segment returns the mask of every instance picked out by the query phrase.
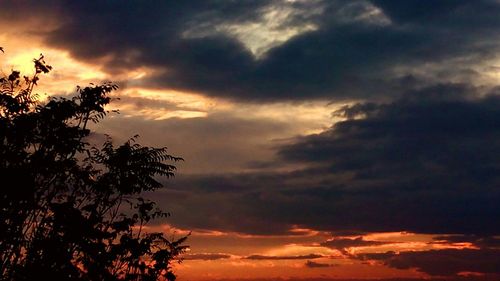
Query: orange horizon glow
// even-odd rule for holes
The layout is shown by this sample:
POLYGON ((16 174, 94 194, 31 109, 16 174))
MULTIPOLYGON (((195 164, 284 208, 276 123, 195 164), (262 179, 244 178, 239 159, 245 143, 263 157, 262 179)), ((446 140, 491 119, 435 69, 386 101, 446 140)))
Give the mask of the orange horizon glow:
MULTIPOLYGON (((394 278, 428 278, 433 277, 413 269, 396 269, 385 266, 383 262, 357 259, 357 255, 373 253, 398 252, 420 252, 432 250, 455 249, 480 249, 472 243, 466 242, 455 243, 434 238, 448 235, 422 234, 407 232, 395 232, 369 233, 361 235, 349 235, 333 236, 331 233, 309 229, 293 228, 289 231, 294 234, 273 235, 255 235, 240 233, 201 229, 189 231, 165 224, 146 228, 150 231, 162 231, 168 233, 172 233, 178 238, 184 235, 189 235, 190 250, 185 254, 182 263, 174 266, 181 280, 243 279, 290 278, 304 279, 312 278, 353 279, 394 278), (336 239, 341 239, 383 242, 384 244, 377 245, 348 247, 343 251, 320 245, 326 241, 331 241, 336 239), (320 264, 317 268, 309 268, 307 263, 314 265, 320 264)), ((477 275, 477 273, 463 272, 460 276, 471 275, 477 275)))

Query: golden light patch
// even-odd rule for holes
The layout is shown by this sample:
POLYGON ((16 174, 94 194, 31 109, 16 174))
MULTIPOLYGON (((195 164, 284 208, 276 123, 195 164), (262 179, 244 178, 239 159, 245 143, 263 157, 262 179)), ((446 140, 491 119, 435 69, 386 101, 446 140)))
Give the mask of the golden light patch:
POLYGON ((326 247, 313 245, 293 244, 287 244, 282 246, 281 246, 270 249, 261 254, 271 256, 297 256, 315 254, 317 255, 330 256, 338 255, 337 251, 331 249, 326 247))
MULTIPOLYGON (((47 64, 54 67, 50 73, 41 75, 35 92, 40 94, 41 100, 49 96, 57 96, 75 92, 76 85, 85 86, 91 83, 98 83, 106 79, 107 75, 101 70, 99 66, 80 62, 72 58, 68 52, 50 48, 34 41, 26 42, 20 39, 12 41, 8 41, 7 47, 5 47, 5 54, 0 54, 0 62, 3 67, 1 71, 6 74, 12 70, 20 71, 22 76, 33 76, 34 72, 34 65, 33 60, 43 54, 47 64)), ((24 40, 30 40, 29 37, 24 40)))
POLYGON ((428 241, 432 241, 432 239, 433 235, 419 234, 417 234, 409 232, 382 232, 378 233, 371 233, 363 236, 364 240, 379 241, 411 241, 416 240, 420 241, 423 240, 428 241))
POLYGON ((485 65, 482 72, 484 73, 488 82, 494 85, 498 85, 500 82, 500 59, 495 62, 491 64, 485 65))
MULTIPOLYGON (((363 241, 383 242, 379 244, 360 246, 347 247, 345 250, 349 255, 356 255, 366 253, 382 253, 390 251, 400 252, 405 251, 422 251, 448 249, 479 249, 476 246, 468 242, 462 242, 456 243, 443 240, 436 240, 433 238, 437 235, 429 234, 421 234, 406 232, 388 232, 384 233, 373 233, 362 236, 363 241)), ((353 237, 346 236, 342 238, 352 239, 359 238, 359 236, 353 237)))
POLYGON ((110 109, 118 109, 124 117, 139 117, 152 120, 162 120, 170 118, 189 118, 206 117, 209 111, 213 109, 216 103, 212 100, 200 95, 172 90, 156 90, 137 88, 127 88, 114 94, 113 97, 120 99, 110 105, 110 109))
MULTIPOLYGON (((120 92, 120 95, 125 96, 132 97, 144 98, 174 103, 180 106, 201 109, 199 110, 209 111, 217 105, 221 103, 221 101, 217 101, 199 94, 168 89, 160 90, 155 89, 137 88, 128 88, 120 92)), ((142 72, 138 75, 141 75, 145 72, 142 72)))
POLYGON ((268 119, 277 122, 293 124, 293 131, 288 135, 306 135, 319 133, 331 127, 331 125, 345 119, 331 114, 345 105, 353 104, 356 101, 346 101, 334 103, 323 100, 317 100, 319 101, 299 102, 295 103, 289 102, 254 104, 226 103, 224 108, 220 108, 220 110, 230 112, 236 117, 244 119, 268 119))

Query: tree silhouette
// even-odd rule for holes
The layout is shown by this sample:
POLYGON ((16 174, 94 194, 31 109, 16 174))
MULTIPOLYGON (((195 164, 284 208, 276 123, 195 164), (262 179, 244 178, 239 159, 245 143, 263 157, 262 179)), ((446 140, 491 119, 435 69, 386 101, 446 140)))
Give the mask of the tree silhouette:
POLYGON ((144 226, 151 220, 169 215, 157 208, 154 202, 139 197, 143 191, 155 191, 162 186, 154 176, 172 177, 176 166, 169 164, 182 159, 168 154, 166 148, 153 148, 139 145, 135 137, 115 148, 109 136, 100 148, 89 145, 88 141, 91 131, 88 127, 89 122, 97 123, 107 115, 105 107, 111 100, 108 94, 118 88, 115 84, 108 83, 79 88, 73 98, 50 98, 42 103, 33 92, 41 75, 50 72, 52 67, 46 64, 42 55, 34 61, 35 72, 31 77, 21 75, 17 70, 0 78, 0 270, 2 280, 139 280, 175 280, 171 265, 186 248, 183 244, 186 237, 171 241, 166 238, 163 233, 146 233, 144 226))

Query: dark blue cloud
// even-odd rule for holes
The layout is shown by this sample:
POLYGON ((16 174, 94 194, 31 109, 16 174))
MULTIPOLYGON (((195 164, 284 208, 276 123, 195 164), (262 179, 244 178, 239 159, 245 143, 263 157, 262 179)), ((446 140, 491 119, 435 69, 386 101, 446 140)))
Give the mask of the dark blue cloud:
POLYGON ((421 86, 436 83, 429 76, 441 79, 445 82, 460 79, 474 79, 478 74, 474 67, 495 57, 499 51, 500 3, 493 1, 451 1, 329 1, 301 2, 285 4, 281 1, 194 1, 150 1, 146 2, 128 1, 52 1, 50 5, 35 3, 31 6, 13 1, 5 2, 1 15, 12 21, 11 12, 16 10, 20 18, 28 17, 48 18, 59 21, 57 27, 43 35, 47 44, 69 50, 72 55, 81 60, 94 61, 105 58, 104 69, 112 73, 127 71, 142 66, 155 68, 158 72, 140 82, 143 87, 172 88, 197 91, 213 96, 244 100, 301 100, 313 98, 339 99, 392 97, 401 90, 416 87, 404 82, 411 77, 421 86), (306 24, 316 25, 317 29, 297 36, 271 49, 261 59, 256 59, 244 44, 225 31, 216 31, 217 26, 251 23, 261 20, 265 10, 274 7, 279 10, 284 5, 297 10, 282 22, 283 28, 306 24), (185 32, 198 29, 213 31, 193 37, 186 36, 185 32), (374 7, 378 7, 381 12, 373 16, 374 7), (428 65, 437 64, 443 69, 434 69, 428 65), (371 11, 373 19, 366 18, 371 11))
POLYGON ((500 227, 497 221, 499 216, 500 185, 500 95, 488 95, 482 98, 473 98, 475 89, 464 85, 442 85, 409 94, 403 99, 388 103, 357 104, 343 109, 342 113, 350 117, 322 133, 300 137, 288 145, 277 147, 281 163, 300 164, 305 168, 289 172, 263 172, 234 175, 229 174, 216 176, 204 175, 177 179, 172 187, 178 191, 158 197, 177 214, 173 219, 176 224, 249 233, 287 233, 293 226, 329 231, 357 231, 366 232, 407 231, 420 233, 465 234, 484 236, 499 235, 500 227), (195 206, 199 213, 191 215, 186 212, 184 206, 195 206))
MULTIPOLYGON (((365 118, 351 119, 336 124, 329 130, 317 135, 308 136, 281 150, 280 154, 289 161, 306 161, 325 173, 349 175, 351 185, 339 194, 343 199, 337 201, 349 203, 354 211, 350 218, 362 220, 373 228, 384 225, 393 230, 398 226, 415 232, 472 233, 496 234, 500 231, 494 222, 500 214, 500 208, 496 207, 495 201, 499 199, 500 192, 498 188, 500 167, 498 156, 500 152, 500 129, 500 96, 490 96, 477 100, 461 99, 449 100, 445 97, 436 98, 432 94, 435 88, 415 94, 418 98, 401 100, 388 104, 362 104, 347 108, 343 111, 352 115, 354 111, 365 118), (375 223, 377 215, 389 221, 375 223)), ((346 225, 357 225, 347 221, 346 225)), ((340 219, 332 218, 334 222, 340 219)))
POLYGON ((467 6, 471 3, 471 1, 465 0, 451 0, 429 1, 410 0, 404 1, 378 0, 372 0, 371 2, 382 9, 390 18, 398 22, 406 23, 411 22, 426 22, 434 20, 438 20, 455 13, 459 10, 467 6))

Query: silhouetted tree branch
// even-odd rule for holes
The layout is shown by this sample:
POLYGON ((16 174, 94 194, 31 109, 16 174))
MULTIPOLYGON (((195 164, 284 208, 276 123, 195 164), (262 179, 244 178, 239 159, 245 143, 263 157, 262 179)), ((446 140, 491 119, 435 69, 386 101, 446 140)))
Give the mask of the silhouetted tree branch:
POLYGON ((99 280, 175 280, 171 265, 186 248, 183 244, 186 236, 174 241, 167 240, 163 233, 146 233, 143 228, 149 221, 169 215, 157 208, 153 202, 140 197, 141 192, 155 190, 162 187, 154 176, 173 177, 176 166, 167 163, 182 160, 169 154, 166 148, 156 148, 141 146, 134 137, 120 146, 114 146, 109 136, 101 147, 92 147, 85 139, 92 133, 88 128, 89 122, 97 123, 109 113, 104 109, 111 101, 109 93, 117 89, 116 84, 108 83, 79 88, 73 98, 50 98, 42 103, 33 92, 40 75, 50 72, 52 67, 46 63, 42 55, 34 61, 34 75, 21 77, 21 72, 12 70, 10 74, 0 78, 0 181, 2 186, 0 195, 0 271, 3 280, 99 280))

